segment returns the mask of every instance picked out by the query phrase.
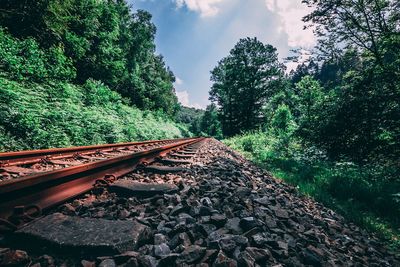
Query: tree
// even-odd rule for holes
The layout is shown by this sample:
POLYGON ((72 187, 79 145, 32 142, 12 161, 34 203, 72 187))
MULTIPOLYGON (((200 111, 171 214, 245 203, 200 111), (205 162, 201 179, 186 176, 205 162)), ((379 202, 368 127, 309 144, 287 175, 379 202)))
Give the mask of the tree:
MULTIPOLYGON (((175 78, 172 72, 166 65, 162 56, 156 54, 155 41, 156 26, 151 21, 152 17, 150 13, 142 10, 132 12, 125 0, 2 0, 0 11, 0 26, 13 36, 22 40, 31 39, 39 45, 39 49, 58 55, 56 59, 74 65, 65 67, 65 72, 72 68, 74 74, 69 76, 69 80, 80 85, 85 84, 87 80, 92 79, 100 81, 131 101, 136 106, 142 109, 161 110, 172 117, 177 111, 178 103, 173 86, 175 78)), ((48 80, 49 77, 40 77, 48 80)))
POLYGON ((300 115, 299 120, 299 131, 301 136, 306 139, 310 139, 310 137, 313 133, 314 125, 318 124, 319 118, 319 114, 318 109, 323 97, 322 89, 318 81, 314 80, 311 76, 304 76, 301 81, 296 84, 296 88, 298 93, 298 107, 300 115))
POLYGON ((302 2, 313 8, 313 12, 303 18, 304 21, 309 23, 309 26, 315 26, 317 36, 320 37, 320 47, 322 51, 331 56, 337 51, 341 51, 345 48, 353 46, 371 53, 378 63, 383 66, 384 62, 382 40, 397 34, 400 26, 399 6, 399 2, 395 0, 332 0, 328 1, 320 0, 303 0, 302 2))
POLYGON ((278 60, 278 56, 275 48, 269 44, 265 45, 256 38, 247 38, 245 39, 240 39, 227 57, 223 58, 211 72, 211 79, 214 83, 210 91, 210 100, 217 103, 220 108, 221 121, 224 134, 230 136, 243 131, 254 129, 260 126, 264 120, 263 115, 263 108, 269 97, 271 97, 278 88, 283 76, 283 66, 278 60))
POLYGON ((222 138, 222 131, 220 122, 218 116, 218 112, 217 108, 215 104, 211 104, 207 106, 206 110, 201 118, 201 122, 200 125, 201 131, 209 136, 212 136, 219 139, 222 138))

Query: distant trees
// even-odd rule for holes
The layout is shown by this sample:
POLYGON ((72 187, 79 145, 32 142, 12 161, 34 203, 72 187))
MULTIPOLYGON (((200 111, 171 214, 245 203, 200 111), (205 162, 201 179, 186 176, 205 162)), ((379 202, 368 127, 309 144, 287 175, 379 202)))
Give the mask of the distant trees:
POLYGON ((208 105, 202 117, 201 116, 200 126, 201 132, 206 134, 207 136, 211 136, 220 139, 223 137, 222 132, 221 124, 219 120, 218 110, 217 109, 216 105, 212 103, 212 104, 208 105))
MULTIPOLYGON (((48 62, 49 66, 56 60, 65 62, 64 71, 70 81, 79 84, 83 84, 89 79, 99 80, 128 99, 136 106, 142 109, 161 110, 170 115, 175 114, 178 108, 178 102, 173 87, 174 75, 166 65, 162 56, 155 54, 155 47, 154 38, 156 31, 156 27, 151 21, 151 14, 145 11, 132 12, 124 0, 23 0, 2 0, 0 12, 0 25, 3 29, 5 36, 9 33, 12 37, 19 38, 13 42, 21 41, 21 45, 13 45, 13 47, 20 46, 30 40, 38 47, 44 54, 50 53, 57 53, 58 58, 48 62)), ((49 77, 41 74, 35 74, 43 80, 58 78, 53 76, 49 77)), ((10 61, 3 65, 15 64, 10 61)), ((12 59, 5 57, 3 61, 12 59)))
POLYGON ((207 106, 206 110, 189 107, 181 106, 176 116, 176 121, 185 124, 192 133, 198 136, 202 135, 205 136, 210 136, 219 139, 223 137, 217 108, 215 104, 211 104, 207 106))
POLYGON ((282 64, 278 60, 278 56, 276 50, 273 46, 264 44, 255 38, 247 38, 240 40, 231 51, 229 55, 221 60, 218 64, 211 72, 211 79, 214 83, 210 91, 210 99, 218 104, 220 108, 220 118, 224 135, 231 136, 237 134, 241 131, 251 130, 258 126, 260 126, 264 119, 263 114, 263 107, 267 101, 279 87, 283 72, 282 64))

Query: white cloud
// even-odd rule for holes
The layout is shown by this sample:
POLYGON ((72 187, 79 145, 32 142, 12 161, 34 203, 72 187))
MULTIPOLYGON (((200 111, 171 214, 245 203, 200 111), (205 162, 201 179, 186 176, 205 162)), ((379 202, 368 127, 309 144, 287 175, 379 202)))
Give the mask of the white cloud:
POLYGON ((182 85, 183 84, 183 80, 178 77, 174 77, 176 78, 175 85, 182 85))
POLYGON ((175 0, 175 2, 178 8, 183 8, 181 7, 186 6, 189 10, 194 11, 200 13, 201 17, 212 17, 217 15, 219 11, 218 3, 219 4, 226 0, 175 0))
POLYGON ((304 4, 302 4, 300 0, 297 1, 293 0, 265 0, 266 5, 269 10, 275 13, 280 17, 282 26, 281 26, 280 30, 285 32, 288 36, 288 45, 292 47, 311 47, 315 45, 316 39, 313 33, 312 29, 303 30, 304 24, 301 19, 306 15, 310 13, 312 10, 304 4))
POLYGON ((183 106, 197 108, 197 109, 201 109, 202 107, 200 104, 196 103, 191 104, 189 98, 189 94, 188 92, 184 90, 185 91, 176 91, 176 94, 178 98, 178 100, 183 106))
POLYGON ((305 62, 310 59, 311 55, 311 52, 307 50, 303 49, 302 48, 299 52, 298 59, 295 61, 293 61, 285 63, 287 69, 286 70, 287 73, 290 73, 291 70, 295 70, 297 67, 299 65, 305 62))

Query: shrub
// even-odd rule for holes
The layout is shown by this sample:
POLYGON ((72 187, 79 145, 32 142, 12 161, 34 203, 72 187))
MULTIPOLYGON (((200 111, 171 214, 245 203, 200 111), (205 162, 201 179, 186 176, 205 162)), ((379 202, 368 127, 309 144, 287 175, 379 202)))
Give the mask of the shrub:
POLYGON ((183 126, 177 124, 158 113, 143 111, 125 104, 121 96, 100 82, 89 80, 82 87, 63 82, 54 82, 46 84, 40 84, 26 81, 22 82, 13 81, 0 77, 0 150, 5 151, 28 149, 36 149, 54 147, 60 147, 106 143, 124 142, 138 140, 173 138, 189 136, 188 130, 183 126))

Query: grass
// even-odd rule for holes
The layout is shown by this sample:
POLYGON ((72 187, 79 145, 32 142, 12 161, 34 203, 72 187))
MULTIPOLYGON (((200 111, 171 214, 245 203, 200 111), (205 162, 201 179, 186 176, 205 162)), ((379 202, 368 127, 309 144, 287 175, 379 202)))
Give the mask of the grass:
POLYGON ((261 132, 255 132, 226 139, 223 142, 263 168, 268 170, 277 178, 297 187, 300 192, 313 198, 339 213, 352 222, 384 239, 392 249, 400 249, 400 203, 393 196, 400 191, 400 184, 397 168, 373 165, 359 166, 350 162, 333 162, 326 159, 321 152, 314 148, 308 148, 303 146, 293 138, 289 144, 282 147, 280 139, 273 135, 261 132))

